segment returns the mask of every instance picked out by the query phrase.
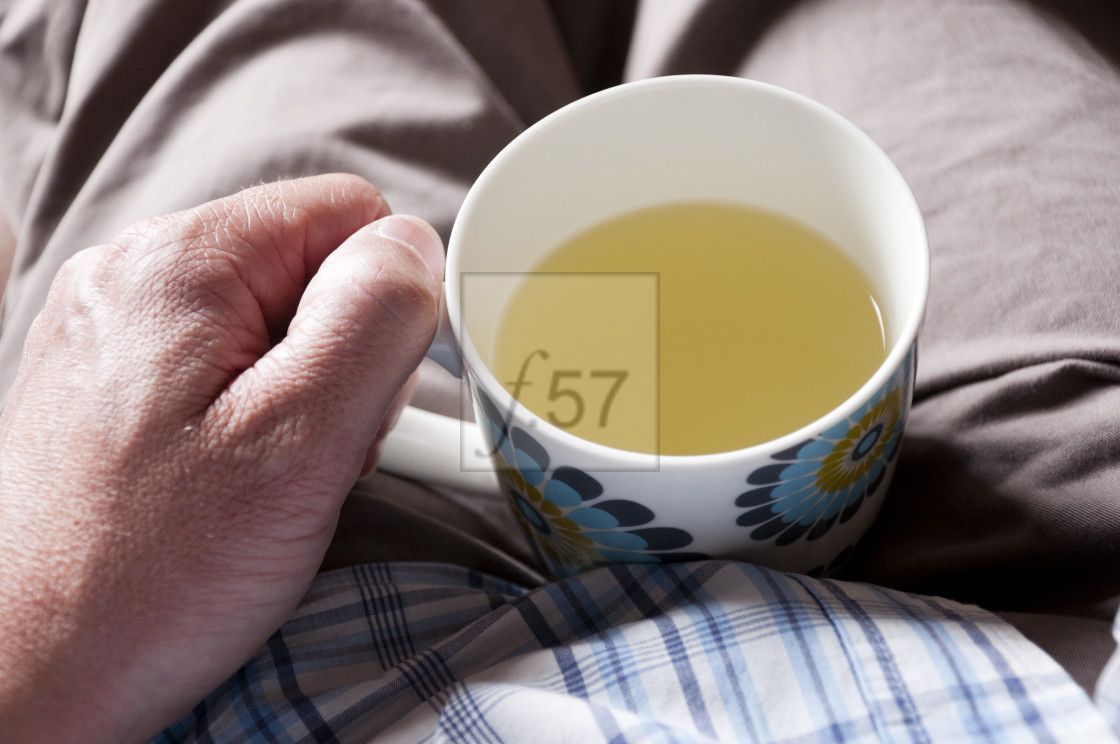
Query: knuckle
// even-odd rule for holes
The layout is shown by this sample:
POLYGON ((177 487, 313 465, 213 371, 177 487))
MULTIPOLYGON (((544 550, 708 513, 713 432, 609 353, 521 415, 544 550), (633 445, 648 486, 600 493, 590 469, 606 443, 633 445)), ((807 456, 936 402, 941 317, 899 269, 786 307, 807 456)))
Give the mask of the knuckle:
POLYGON ((109 268, 121 258, 122 250, 120 246, 113 243, 109 243, 86 248, 69 257, 63 264, 55 280, 68 281, 78 281, 89 280, 109 268))
POLYGON ((44 306, 29 328, 25 344, 30 354, 37 350, 44 351, 58 345, 70 350, 83 346, 83 339, 93 338, 98 316, 104 314, 103 309, 120 300, 114 284, 117 273, 116 269, 121 257, 121 248, 111 243, 81 250, 69 258, 60 266, 48 291, 44 306))
POLYGON ((84 249, 71 256, 62 264, 53 281, 47 299, 47 308, 55 308, 64 304, 86 305, 90 303, 95 295, 106 293, 106 289, 120 272, 119 265, 123 257, 122 249, 117 244, 105 244, 84 249))
POLYGON ((116 270, 118 280, 145 298, 147 310, 160 311, 165 305, 176 306, 214 286, 221 286, 237 276, 236 266, 230 259, 227 245, 231 240, 227 216, 209 203, 173 214, 143 219, 128 226, 114 241, 119 254, 116 258, 124 266, 105 267, 116 270))
POLYGON ((186 240, 196 239, 211 230, 206 223, 206 217, 201 212, 200 207, 176 213, 142 219, 131 224, 118 234, 114 242, 124 252, 148 252, 186 240))

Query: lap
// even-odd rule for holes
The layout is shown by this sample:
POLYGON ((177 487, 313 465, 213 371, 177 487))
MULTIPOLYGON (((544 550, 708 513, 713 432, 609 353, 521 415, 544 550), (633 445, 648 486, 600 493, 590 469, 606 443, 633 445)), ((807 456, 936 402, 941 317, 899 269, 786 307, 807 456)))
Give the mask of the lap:
MULTIPOLYGON (((185 208, 260 181, 342 169, 363 175, 382 189, 394 210, 422 215, 446 234, 464 193, 486 162, 524 126, 593 87, 628 77, 693 72, 739 74, 780 84, 816 98, 859 124, 892 156, 910 182, 926 217, 932 252, 933 285, 922 345, 916 403, 891 498, 853 566, 853 577, 1017 611, 1064 611, 1120 593, 1120 512, 1110 484, 1116 483, 1117 342, 1111 308, 1120 231, 1114 196, 1120 191, 1120 84, 1116 66, 1072 28, 1034 5, 1007 0, 976 2, 841 0, 822 2, 644 2, 637 6, 627 60, 616 53, 629 33, 630 11, 563 3, 501 2, 482 15, 451 2, 305 3, 48 3, 19 1, 0 6, 0 52, 15 63, 0 89, 0 204, 17 234, 17 253, 0 336, 0 391, 7 390, 26 330, 60 264, 80 247, 105 241, 134 219, 185 208)), ((467 557, 522 582, 533 571, 512 530, 487 528, 489 517, 461 498, 396 479, 355 498, 332 556, 341 561, 425 555, 417 536, 444 530, 467 557), (366 524, 380 502, 434 506, 400 509, 366 524)), ((425 372, 422 392, 436 409, 449 381, 425 372)))

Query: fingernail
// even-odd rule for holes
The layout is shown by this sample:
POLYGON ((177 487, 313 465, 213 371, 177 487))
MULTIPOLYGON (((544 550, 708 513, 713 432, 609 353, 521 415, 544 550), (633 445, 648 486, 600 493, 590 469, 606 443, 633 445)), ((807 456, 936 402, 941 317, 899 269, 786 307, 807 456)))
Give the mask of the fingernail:
POLYGON ((406 215, 390 215, 376 222, 376 231, 382 236, 408 244, 419 252, 432 275, 438 280, 443 278, 445 256, 442 242, 434 228, 419 218, 406 215))

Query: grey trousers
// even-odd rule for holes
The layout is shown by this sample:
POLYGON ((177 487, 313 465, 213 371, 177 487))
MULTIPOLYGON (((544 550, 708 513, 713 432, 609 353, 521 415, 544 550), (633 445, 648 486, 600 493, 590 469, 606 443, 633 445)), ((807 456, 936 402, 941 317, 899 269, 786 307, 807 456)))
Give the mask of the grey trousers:
MULTIPOLYGON (((0 259, 14 252, 0 327, 0 397, 11 382, 25 334, 60 263, 80 248, 107 240, 133 220, 192 206, 258 182, 329 171, 354 171, 379 186, 395 210, 423 216, 446 235, 467 187, 490 158, 525 126, 572 99, 623 80, 686 72, 734 74, 772 82, 808 94, 856 122, 890 154, 911 184, 926 218, 932 250, 932 289, 922 340, 916 400, 895 481, 881 517, 861 546, 847 577, 976 603, 1004 614, 1089 686, 1114 645, 1108 633, 1120 590, 1120 327, 1120 30, 1112 2, 1048 4, 1023 0, 485 0, 196 0, 0 0, 0 259)), ((504 504, 382 474, 359 485, 348 501, 326 566, 374 560, 456 561, 527 585, 542 579, 504 504)), ((416 405, 446 412, 458 411, 458 386, 437 368, 425 366, 416 405)))

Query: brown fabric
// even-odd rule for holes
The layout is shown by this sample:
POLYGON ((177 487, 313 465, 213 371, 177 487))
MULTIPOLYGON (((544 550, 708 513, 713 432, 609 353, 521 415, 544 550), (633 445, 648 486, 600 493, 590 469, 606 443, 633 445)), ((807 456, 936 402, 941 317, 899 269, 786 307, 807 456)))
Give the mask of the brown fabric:
POLYGON ((739 71, 801 90, 848 116, 883 145, 909 179, 926 217, 932 256, 931 296, 921 342, 917 400, 892 496, 854 571, 860 578, 1008 609, 1029 610, 1100 601, 1120 592, 1120 416, 1120 316, 1115 300, 1120 267, 1120 76, 1115 67, 1064 24, 1031 6, 1007 2, 896 3, 842 0, 802 5, 771 31, 739 71), (843 60, 842 72, 822 64, 821 59, 843 60))
MULTIPOLYGON (((969 601, 1002 611, 1089 685, 1112 645, 1100 603, 1120 593, 1120 349, 1114 288, 1120 275, 1120 41, 1113 2, 1031 3, 1014 0, 648 0, 641 2, 491 0, 485 4, 438 0, 248 0, 152 1, 0 0, 0 206, 17 238, 0 337, 0 392, 10 384, 24 334, 61 262, 81 247, 106 240, 134 219, 184 208, 260 181, 334 170, 356 171, 378 185, 396 210, 422 215, 446 234, 466 189, 484 164, 525 125, 580 95, 624 78, 687 72, 739 73, 809 94, 852 119, 884 147, 910 181, 928 222, 934 283, 921 348, 917 397, 896 480, 881 518, 858 552, 850 577, 969 601)), ((381 475, 353 493, 328 562, 406 558, 457 560, 520 582, 538 579, 524 544, 499 506, 381 475)), ((457 410, 454 383, 428 369, 418 399, 426 408, 457 410)))

